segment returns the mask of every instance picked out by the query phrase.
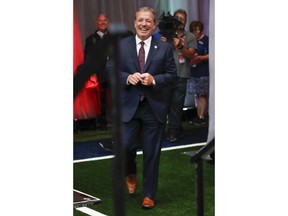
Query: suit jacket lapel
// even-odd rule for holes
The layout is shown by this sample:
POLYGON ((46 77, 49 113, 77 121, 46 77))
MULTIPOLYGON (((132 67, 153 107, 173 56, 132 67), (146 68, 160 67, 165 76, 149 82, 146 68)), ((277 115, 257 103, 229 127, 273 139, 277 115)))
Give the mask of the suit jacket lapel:
MULTIPOLYGON (((136 68, 137 66, 138 71, 140 71, 140 68, 137 54, 136 47, 135 37, 131 37, 131 40, 129 42, 129 47, 126 48, 129 50, 131 57, 133 59, 133 63, 134 61, 136 68)), ((125 47, 124 48, 125 50, 125 47)))
POLYGON ((151 63, 154 57, 158 50, 159 49, 157 40, 153 37, 152 37, 150 49, 148 54, 146 62, 145 63, 144 70, 145 72, 151 63))
MULTIPOLYGON (((146 62, 145 63, 144 70, 145 72, 151 63, 153 59, 159 48, 158 42, 153 36, 152 38, 150 48, 147 58, 146 62)), ((131 40, 129 42, 129 48, 127 48, 129 51, 132 59, 136 66, 138 71, 140 71, 140 68, 137 54, 136 47, 135 37, 131 37, 131 40)))

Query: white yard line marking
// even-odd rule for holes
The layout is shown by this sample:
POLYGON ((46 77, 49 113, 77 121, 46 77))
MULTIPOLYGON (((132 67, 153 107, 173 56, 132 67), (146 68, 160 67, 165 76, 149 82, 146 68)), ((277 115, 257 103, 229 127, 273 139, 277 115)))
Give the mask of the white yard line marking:
POLYGON ((72 190, 81 194, 86 195, 86 196, 91 197, 97 200, 101 200, 100 199, 91 195, 75 189, 72 190))
POLYGON ((170 147, 162 148, 162 151, 166 151, 180 149, 191 147, 203 146, 208 143, 204 142, 203 143, 199 143, 191 144, 176 146, 170 147))
POLYGON ((85 162, 99 160, 110 159, 116 157, 113 155, 107 155, 109 156, 105 156, 90 158, 84 159, 74 160, 73 163, 76 163, 85 162))
POLYGON ((82 212, 91 216, 108 216, 101 213, 87 207, 80 207, 75 209, 77 209, 77 210, 82 212))
MULTIPOLYGON (((203 146, 208 143, 204 142, 201 142, 203 143, 197 143, 184 145, 169 147, 162 148, 161 152, 162 151, 167 151, 171 150, 180 149, 191 147, 203 146)), ((114 158, 116 156, 112 155, 107 156, 97 157, 85 159, 74 160, 73 163, 78 163, 92 161, 108 159, 114 158)), ((136 155, 139 155, 144 154, 142 153, 144 152, 140 151, 136 153, 138 154, 136 155)))

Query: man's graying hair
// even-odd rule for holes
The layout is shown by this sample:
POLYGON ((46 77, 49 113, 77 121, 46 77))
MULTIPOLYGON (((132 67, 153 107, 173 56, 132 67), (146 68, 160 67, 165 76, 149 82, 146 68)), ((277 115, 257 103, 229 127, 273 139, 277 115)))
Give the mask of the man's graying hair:
POLYGON ((136 14, 141 11, 150 12, 152 13, 154 17, 153 21, 156 22, 156 14, 154 9, 149 7, 144 6, 146 7, 141 7, 136 10, 135 15, 135 21, 136 19, 136 14))

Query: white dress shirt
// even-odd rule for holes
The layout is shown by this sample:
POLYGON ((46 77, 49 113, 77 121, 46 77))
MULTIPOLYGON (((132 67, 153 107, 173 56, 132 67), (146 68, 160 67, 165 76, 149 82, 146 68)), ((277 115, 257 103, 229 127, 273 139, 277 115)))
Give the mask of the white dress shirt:
MULTIPOLYGON (((146 43, 144 44, 145 56, 145 64, 146 62, 149 51, 151 43, 152 37, 151 35, 150 37, 142 42, 146 43)), ((136 43, 137 55, 139 55, 139 50, 141 46, 140 42, 143 41, 137 37, 137 35, 135 36, 136 40, 136 43)))

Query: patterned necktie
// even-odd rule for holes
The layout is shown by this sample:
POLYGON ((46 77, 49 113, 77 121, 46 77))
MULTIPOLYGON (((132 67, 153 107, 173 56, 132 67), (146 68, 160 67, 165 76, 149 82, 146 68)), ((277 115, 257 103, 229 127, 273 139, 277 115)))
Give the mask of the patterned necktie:
POLYGON ((145 55, 144 44, 146 44, 142 41, 140 42, 141 46, 139 50, 138 58, 140 67, 140 72, 143 73, 144 71, 145 59, 145 55))
MULTIPOLYGON (((139 50, 138 58, 140 67, 140 73, 143 73, 144 71, 145 59, 145 55, 144 44, 146 44, 142 41, 140 42, 141 46, 139 50)), ((142 91, 140 98, 140 101, 143 101, 145 97, 142 91)))

